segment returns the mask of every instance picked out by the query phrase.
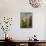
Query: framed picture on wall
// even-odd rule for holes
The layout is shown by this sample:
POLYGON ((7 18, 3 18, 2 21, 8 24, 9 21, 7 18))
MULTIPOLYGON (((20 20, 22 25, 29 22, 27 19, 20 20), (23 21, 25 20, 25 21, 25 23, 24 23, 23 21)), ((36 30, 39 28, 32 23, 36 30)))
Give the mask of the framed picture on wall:
POLYGON ((32 28, 32 12, 21 12, 20 15, 20 28, 32 28))

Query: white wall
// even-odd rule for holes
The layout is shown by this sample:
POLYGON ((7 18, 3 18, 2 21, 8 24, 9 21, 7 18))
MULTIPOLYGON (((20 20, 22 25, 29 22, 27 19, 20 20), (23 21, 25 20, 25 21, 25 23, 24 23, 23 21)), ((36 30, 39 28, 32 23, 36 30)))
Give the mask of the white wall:
MULTIPOLYGON (((45 26, 45 22, 46 20, 45 20, 45 15, 46 15, 45 11, 46 12, 46 8, 43 7, 40 7, 40 8, 34 8, 30 6, 29 1, 28 0, 0 0, 0 17, 6 16, 6 17, 8 16, 8 17, 13 17, 12 27, 11 27, 10 31, 7 32, 10 33, 13 37, 16 38, 17 40, 26 40, 29 39, 29 37, 32 37, 35 34, 37 35, 37 37, 39 40, 44 40, 45 39, 45 35, 46 33, 45 33, 46 28, 45 28, 46 26, 45 26), (32 21, 33 21, 33 27, 32 28, 28 28, 28 29, 22 29, 20 28, 20 12, 32 12, 33 14, 32 16, 33 16, 33 20, 32 21), (45 33, 45 34, 44 34, 45 33)), ((2 39, 4 37, 0 36, 0 39, 2 39)), ((1 34, 3 32, 1 31, 1 33, 0 33, 1 35, 3 34, 1 34)))

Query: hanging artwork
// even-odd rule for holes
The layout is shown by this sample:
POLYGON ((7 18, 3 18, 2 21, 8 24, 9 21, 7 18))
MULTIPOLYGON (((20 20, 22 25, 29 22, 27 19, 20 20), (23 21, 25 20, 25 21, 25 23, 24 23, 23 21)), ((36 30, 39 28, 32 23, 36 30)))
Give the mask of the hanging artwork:
POLYGON ((30 12, 21 12, 20 15, 20 27, 23 28, 32 28, 32 13, 30 12))

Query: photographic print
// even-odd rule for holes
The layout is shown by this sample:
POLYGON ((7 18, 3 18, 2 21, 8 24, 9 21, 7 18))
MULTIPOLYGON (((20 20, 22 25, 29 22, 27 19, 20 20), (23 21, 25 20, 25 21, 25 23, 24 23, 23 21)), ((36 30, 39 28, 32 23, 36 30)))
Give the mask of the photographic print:
POLYGON ((32 13, 30 12, 21 12, 20 15, 20 28, 32 28, 32 13))

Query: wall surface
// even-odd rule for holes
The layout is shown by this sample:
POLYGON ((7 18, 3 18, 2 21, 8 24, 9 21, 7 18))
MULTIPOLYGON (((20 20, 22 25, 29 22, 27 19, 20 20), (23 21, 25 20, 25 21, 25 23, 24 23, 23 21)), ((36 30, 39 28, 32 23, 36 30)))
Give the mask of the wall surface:
MULTIPOLYGON (((30 5, 28 0, 0 0, 0 18, 1 20, 4 16, 9 17, 13 17, 13 20, 12 25, 10 31, 7 32, 11 35, 13 36, 10 36, 15 38, 13 39, 22 40, 28 40, 30 36, 31 38, 34 34, 37 35, 37 39, 42 40, 46 40, 46 32, 45 34, 46 30, 46 27, 45 29, 46 25, 46 9, 44 5, 43 6, 43 7, 38 8, 34 8, 30 5), (32 12, 33 15, 31 16, 33 17, 32 20, 33 24, 32 22, 32 28, 21 29, 20 26, 20 12, 32 12)), ((4 39, 4 37, 2 37, 4 34, 2 30, 0 28, 0 36, 1 34, 0 39, 4 39)))

